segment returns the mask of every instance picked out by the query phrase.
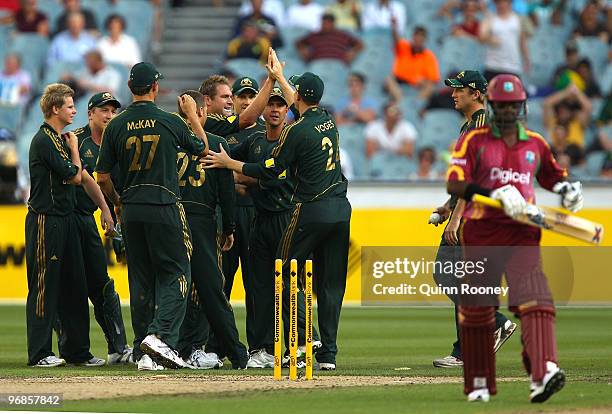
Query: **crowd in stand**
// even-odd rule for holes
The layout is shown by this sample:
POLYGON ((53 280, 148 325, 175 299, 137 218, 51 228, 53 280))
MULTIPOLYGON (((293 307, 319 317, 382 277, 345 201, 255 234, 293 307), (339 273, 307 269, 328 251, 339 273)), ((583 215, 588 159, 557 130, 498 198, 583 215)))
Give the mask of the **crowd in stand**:
POLYGON ((334 114, 339 125, 357 126, 358 139, 350 139, 349 155, 368 161, 381 151, 408 159, 413 168, 407 168, 403 177, 441 178, 445 167, 444 159, 454 139, 449 139, 442 145, 423 141, 419 134, 427 114, 433 115, 454 109, 449 89, 443 86, 441 80, 445 76, 466 68, 449 65, 444 46, 449 38, 470 41, 483 51, 481 56, 474 52, 472 61, 488 79, 500 73, 514 73, 530 84, 530 101, 535 110, 527 120, 529 125, 547 137, 560 161, 575 175, 609 177, 612 160, 610 153, 609 97, 611 86, 610 51, 605 57, 604 66, 592 61, 593 54, 577 47, 581 39, 597 41, 609 49, 612 9, 607 1, 525 0, 454 0, 429 2, 436 7, 428 19, 415 19, 414 3, 421 7, 427 2, 404 2, 396 0, 338 0, 320 3, 314 0, 299 0, 286 8, 280 0, 244 0, 235 29, 235 36, 227 50, 226 59, 261 59, 261 44, 283 47, 289 68, 305 68, 316 62, 337 61, 346 67, 346 77, 338 76, 338 82, 347 82, 346 94, 324 102, 334 114), (381 48, 389 46, 388 56, 393 60, 389 73, 381 79, 379 74, 360 70, 359 55, 368 51, 363 41, 373 34, 387 33, 392 40, 374 46, 381 48), (540 75, 546 50, 538 50, 535 40, 545 36, 557 36, 552 43, 559 50, 566 49, 566 61, 540 75), (305 33, 294 40, 292 32, 305 33), (433 165, 425 174, 426 163, 433 165), (354 147, 358 147, 363 154, 357 154, 354 147))

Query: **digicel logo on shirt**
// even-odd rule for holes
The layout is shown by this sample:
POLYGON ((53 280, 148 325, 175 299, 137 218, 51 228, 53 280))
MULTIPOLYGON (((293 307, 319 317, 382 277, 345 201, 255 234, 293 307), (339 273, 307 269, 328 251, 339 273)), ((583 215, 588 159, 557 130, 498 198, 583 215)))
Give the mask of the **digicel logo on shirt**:
POLYGON ((490 179, 493 181, 499 181, 503 184, 513 183, 530 184, 531 172, 521 173, 517 171, 513 171, 512 169, 506 170, 499 168, 495 167, 490 170, 490 179))

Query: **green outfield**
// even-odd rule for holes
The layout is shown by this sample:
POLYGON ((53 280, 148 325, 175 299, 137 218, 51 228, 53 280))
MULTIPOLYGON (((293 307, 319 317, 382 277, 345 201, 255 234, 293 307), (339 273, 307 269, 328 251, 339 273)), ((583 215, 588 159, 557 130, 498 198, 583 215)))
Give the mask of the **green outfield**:
MULTIPOLYGON (((460 382, 461 370, 437 370, 431 366, 432 359, 449 353, 453 332, 453 317, 451 308, 376 308, 346 307, 341 318, 337 376, 353 376, 361 381, 357 386, 343 387, 346 377, 340 378, 335 386, 309 389, 277 389, 273 383, 266 389, 240 391, 240 380, 233 389, 215 392, 213 388, 196 394, 189 388, 166 395, 113 398, 104 398, 104 387, 112 388, 123 377, 141 378, 153 375, 149 372, 139 373, 135 368, 111 367, 92 369, 69 367, 46 370, 26 367, 25 318, 24 306, 0 306, 0 393, 6 392, 7 386, 30 383, 33 377, 59 377, 53 380, 55 386, 72 386, 67 377, 109 377, 110 381, 101 381, 93 398, 81 394, 78 401, 66 401, 61 409, 68 411, 191 413, 231 409, 232 413, 265 412, 269 413, 328 412, 370 413, 375 412, 426 412, 453 413, 493 411, 514 412, 551 411, 612 412, 612 308, 563 308, 558 311, 558 339, 560 363, 567 373, 568 381, 565 389, 543 405, 534 406, 528 403, 528 387, 520 360, 520 340, 518 331, 502 349, 497 357, 499 377, 506 380, 498 384, 499 394, 487 405, 469 405, 465 402, 460 382), (366 377, 377 377, 377 385, 369 384, 366 377), (394 385, 392 377, 401 377, 402 385, 394 385)), ((221 375, 246 376, 260 375, 271 376, 271 370, 239 372, 224 368, 216 371, 164 371, 162 375, 147 380, 151 384, 178 376, 188 384, 197 381, 200 387, 221 375)), ((92 350, 95 356, 106 357, 105 343, 100 329, 92 318, 92 350)), ((244 308, 235 308, 239 327, 244 328, 244 308)), ((127 321, 128 308, 123 309, 127 321)))

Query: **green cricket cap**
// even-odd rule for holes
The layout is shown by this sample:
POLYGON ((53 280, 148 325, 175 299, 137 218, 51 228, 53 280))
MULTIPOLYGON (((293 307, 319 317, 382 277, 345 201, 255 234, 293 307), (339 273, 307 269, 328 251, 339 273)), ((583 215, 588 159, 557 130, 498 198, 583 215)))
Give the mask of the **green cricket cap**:
POLYGON ((320 77, 315 74, 311 72, 304 72, 294 83, 296 89, 301 97, 305 98, 310 101, 319 102, 323 96, 324 88, 324 84, 320 77))
POLYGON ((274 87, 271 92, 269 100, 274 97, 277 97, 281 99, 287 104, 287 101, 280 87, 274 87))
POLYGON ((477 90, 483 93, 486 93, 488 84, 486 80, 483 76, 479 71, 469 70, 459 72, 459 73, 455 76, 444 81, 446 85, 452 88, 463 88, 468 87, 472 89, 477 90))
POLYGON ((233 95, 239 95, 244 92, 250 90, 257 94, 259 90, 258 82, 254 78, 248 77, 242 77, 237 79, 234 83, 232 87, 232 91, 233 95))
POLYGON ((132 86, 139 87, 144 87, 152 85, 155 82, 159 80, 165 78, 156 68, 152 63, 146 62, 140 62, 133 66, 131 70, 129 79, 132 86))
POLYGON ((295 86, 295 82, 301 77, 301 74, 299 75, 296 74, 289 77, 288 82, 290 85, 295 86))
POLYGON ((111 104, 116 108, 120 108, 121 106, 120 102, 109 92, 102 92, 94 95, 89 99, 88 104, 88 111, 95 107, 101 107, 107 104, 111 104))

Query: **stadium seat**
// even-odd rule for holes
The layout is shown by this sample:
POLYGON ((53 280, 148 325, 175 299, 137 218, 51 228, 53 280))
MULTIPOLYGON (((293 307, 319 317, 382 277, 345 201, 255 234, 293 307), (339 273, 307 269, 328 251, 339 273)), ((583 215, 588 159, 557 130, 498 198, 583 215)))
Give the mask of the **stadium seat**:
POLYGON ((22 68, 30 73, 32 78, 32 88, 37 89, 42 76, 42 72, 46 62, 49 45, 49 40, 46 38, 37 34, 23 33, 15 36, 10 47, 10 51, 18 54, 21 58, 22 64, 22 68))
POLYGON ((113 63, 108 63, 108 65, 112 67, 119 73, 121 77, 120 86, 117 92, 116 96, 119 101, 123 107, 127 106, 132 100, 132 96, 127 84, 129 76, 129 69, 125 66, 121 64, 113 63))
POLYGON ((589 59, 592 65, 594 75, 596 79, 602 79, 607 69, 609 48, 608 45, 603 42, 598 38, 594 37, 581 37, 576 39, 580 55, 589 59))
POLYGON ((534 131, 545 136, 547 132, 543 123, 543 99, 532 99, 528 100, 527 126, 529 129, 534 131))
POLYGON ((18 134, 22 119, 23 111, 23 107, 19 105, 13 106, 0 106, 0 127, 6 128, 16 134, 18 134))
POLYGON ((384 152, 378 152, 371 158, 369 163, 370 173, 370 177, 373 179, 389 181, 402 180, 406 180, 410 174, 416 171, 417 167, 416 162, 407 158, 407 157, 384 152))
POLYGON ((484 51, 480 43, 473 39, 465 37, 449 37, 444 40, 440 53, 439 60, 440 72, 443 76, 449 73, 468 69, 479 70, 483 70, 484 55, 484 51))
POLYGON ((62 6, 60 1, 56 0, 38 0, 38 7, 41 11, 47 15, 49 23, 50 32, 54 33, 56 29, 57 18, 62 14, 64 10, 62 6))
POLYGON ((600 84, 601 90, 604 96, 607 96, 612 90, 612 64, 609 63, 606 68, 605 72, 602 78, 601 79, 600 84))
POLYGON ((534 85, 538 87, 545 87, 550 85, 554 71, 558 66, 564 62, 564 53, 563 48, 559 46, 559 40, 553 37, 548 32, 539 32, 539 34, 534 36, 528 40, 528 46, 531 63, 531 70, 528 76, 529 81, 534 85))
POLYGON ((427 111, 423 119, 420 139, 433 143, 436 149, 440 151, 448 148, 451 143, 459 136, 459 129, 461 125, 461 117, 455 110, 438 109, 427 111))
POLYGON ((345 94, 347 87, 348 67, 341 61, 334 59, 319 59, 311 62, 308 66, 308 70, 318 75, 323 80, 325 87, 322 102, 328 105, 333 105, 345 94))
POLYGON ((88 121, 88 101, 92 95, 87 95, 82 97, 77 100, 75 105, 77 112, 73 120, 72 126, 68 129, 75 129, 84 126, 88 121))
POLYGON ((596 151, 588 154, 586 161, 586 166, 587 172, 590 177, 599 177, 605 160, 607 156, 607 151, 596 151))
POLYGON ((280 60, 297 59, 301 59, 295 47, 295 42, 299 39, 307 34, 309 32, 305 29, 288 27, 284 27, 283 25, 279 25, 279 30, 285 46, 278 51, 278 56, 280 60))
POLYGON ((364 128, 359 125, 342 125, 338 127, 340 139, 340 147, 348 153, 352 163, 355 178, 362 179, 367 178, 369 173, 367 161, 365 157, 365 145, 364 128))
POLYGON ((254 78, 258 80, 267 74, 266 70, 257 60, 248 58, 238 58, 229 60, 225 63, 225 67, 229 69, 239 77, 242 76, 249 76, 254 78))

